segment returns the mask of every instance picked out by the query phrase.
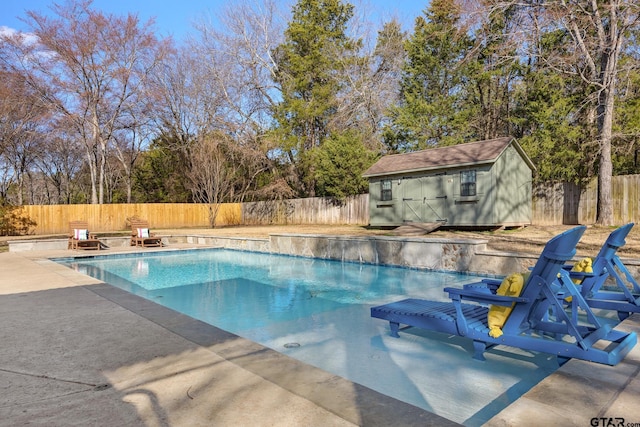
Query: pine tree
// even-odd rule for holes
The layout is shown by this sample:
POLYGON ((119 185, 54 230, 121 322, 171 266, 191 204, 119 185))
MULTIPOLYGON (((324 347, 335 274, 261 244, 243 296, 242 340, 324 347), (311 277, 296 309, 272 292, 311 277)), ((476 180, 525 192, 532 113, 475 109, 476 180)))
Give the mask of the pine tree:
POLYGON ((424 15, 416 18, 414 31, 405 45, 407 60, 404 66, 400 89, 401 99, 400 104, 391 112, 392 124, 387 130, 385 137, 390 151, 411 151, 441 145, 450 145, 464 141, 468 133, 468 111, 464 106, 466 65, 463 60, 473 43, 464 30, 459 27, 460 10, 456 3, 448 0, 433 0, 424 15))
POLYGON ((368 181, 362 177, 362 173, 376 161, 378 155, 366 147, 361 135, 352 131, 347 131, 341 134, 334 134, 326 140, 322 147, 315 150, 314 156, 315 170, 319 196, 327 196, 342 200, 348 196, 366 193, 368 189, 368 181))
POLYGON ((344 84, 342 70, 344 66, 344 58, 357 49, 358 42, 350 39, 346 34, 347 24, 353 15, 353 5, 337 0, 300 0, 293 8, 293 17, 285 32, 285 43, 279 46, 275 54, 278 67, 276 78, 282 90, 282 100, 276 107, 274 113, 276 128, 274 135, 285 163, 291 165, 297 182, 292 182, 292 186, 303 196, 314 196, 316 191, 315 184, 314 163, 308 154, 315 148, 320 147, 330 133, 330 122, 337 109, 337 96, 344 84))

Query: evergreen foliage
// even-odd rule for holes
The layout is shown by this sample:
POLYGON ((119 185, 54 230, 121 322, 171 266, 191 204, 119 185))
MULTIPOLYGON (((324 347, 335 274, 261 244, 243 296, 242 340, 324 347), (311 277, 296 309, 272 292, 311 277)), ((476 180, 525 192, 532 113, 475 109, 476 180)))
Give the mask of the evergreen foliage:
POLYGON ((346 34, 347 24, 353 15, 353 5, 337 0, 300 0, 293 8, 293 17, 285 32, 285 43, 278 47, 276 54, 278 65, 277 76, 282 92, 282 100, 275 108, 274 115, 277 125, 275 132, 280 143, 280 148, 286 162, 293 163, 297 168, 298 182, 292 183, 304 195, 312 196, 316 193, 313 162, 309 155, 312 150, 319 147, 330 134, 330 123, 337 110, 337 96, 345 83, 343 79, 344 62, 340 60, 357 48, 358 42, 350 39, 346 34))
POLYGON ((387 128, 385 134, 387 146, 391 152, 405 152, 443 145, 451 145, 465 141, 468 134, 467 108, 464 103, 465 93, 464 79, 466 72, 464 58, 472 46, 472 42, 466 32, 458 26, 460 19, 460 11, 457 3, 446 0, 433 0, 424 16, 416 18, 414 31, 405 45, 407 60, 404 66, 400 89, 401 99, 399 105, 392 109, 391 114, 393 125, 387 128))
POLYGON ((367 149, 360 134, 350 131, 340 134, 334 134, 326 140, 324 144, 315 150, 313 156, 315 167, 315 177, 318 189, 318 196, 327 196, 339 199, 344 199, 348 196, 362 194, 368 192, 368 181, 362 177, 363 172, 372 165, 378 157, 376 152, 367 149))
MULTIPOLYGON (((597 147, 585 143, 593 129, 585 119, 585 110, 581 105, 585 97, 584 84, 579 77, 571 77, 555 72, 537 61, 532 61, 528 66, 524 67, 523 80, 513 97, 514 110, 512 120, 516 135, 525 150, 536 166, 537 170, 535 180, 540 181, 563 181, 579 183, 593 176, 597 160, 597 147)), ((562 49, 568 44, 566 39, 569 35, 562 31, 555 31, 544 34, 541 38, 539 48, 542 57, 562 49)))
POLYGON ((172 149, 172 142, 164 138, 157 138, 141 157, 135 170, 133 189, 135 201, 139 203, 163 203, 167 202, 184 203, 193 201, 191 193, 188 189, 187 176, 185 172, 189 168, 187 160, 183 152, 172 149))

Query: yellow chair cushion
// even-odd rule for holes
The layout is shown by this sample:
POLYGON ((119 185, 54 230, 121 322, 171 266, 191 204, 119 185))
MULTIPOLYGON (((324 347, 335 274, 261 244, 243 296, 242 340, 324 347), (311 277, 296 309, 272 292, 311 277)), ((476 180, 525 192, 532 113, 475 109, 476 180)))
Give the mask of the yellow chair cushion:
MULTIPOLYGON (((593 269, 592 262, 591 258, 587 257, 574 264, 574 265, 571 270, 572 272, 576 272, 593 273, 593 269)), ((573 279, 574 283, 581 283, 582 279, 573 279)))
MULTIPOLYGON (((494 338, 500 337, 503 333, 502 328, 512 310, 515 303, 510 306, 505 306, 493 305, 489 308, 488 317, 489 335, 494 338)), ((524 286, 525 280, 525 274, 517 273, 513 273, 505 278, 495 293, 502 296, 519 296, 524 286)))
MULTIPOLYGON (((592 262, 591 258, 587 257, 574 264, 571 270, 572 272, 576 272, 593 273, 592 262)), ((573 278, 572 281, 577 284, 582 283, 583 279, 579 278, 573 278)), ((572 302, 572 296, 569 296, 563 299, 567 302, 572 302)))

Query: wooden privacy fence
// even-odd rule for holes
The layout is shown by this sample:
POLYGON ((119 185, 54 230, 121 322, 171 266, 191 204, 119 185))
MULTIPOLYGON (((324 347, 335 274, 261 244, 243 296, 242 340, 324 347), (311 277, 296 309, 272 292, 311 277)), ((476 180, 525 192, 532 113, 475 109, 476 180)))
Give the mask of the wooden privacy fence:
POLYGON ((317 198, 294 199, 277 201, 242 203, 242 223, 246 225, 277 224, 342 224, 365 225, 369 224, 369 200, 368 193, 350 197, 342 202, 327 198, 317 198))
MULTIPOLYGON (((151 227, 156 229, 165 228, 209 228, 209 206, 204 204, 114 204, 92 205, 27 205, 23 207, 24 213, 38 224, 32 231, 37 235, 67 233, 69 220, 86 220, 91 230, 97 232, 116 231, 129 229, 128 218, 135 217, 148 220, 151 227)), ((347 224, 364 225, 368 224, 368 195, 364 194, 349 198, 341 203, 325 198, 296 199, 270 202, 232 203, 221 204, 216 220, 216 226, 235 225, 304 224, 347 224)))
MULTIPOLYGON (((67 233, 69 228, 68 222, 76 220, 86 220, 91 230, 97 232, 129 230, 128 218, 135 217, 148 220, 150 227, 154 229, 181 228, 188 227, 209 228, 209 204, 157 204, 114 204, 92 205, 27 205, 23 207, 25 213, 38 224, 32 232, 38 235, 67 233)), ((216 226, 240 224, 241 216, 241 204, 221 204, 216 220, 216 226)))
MULTIPOLYGON (((127 219, 133 216, 148 220, 152 228, 209 228, 209 206, 205 204, 109 204, 105 205, 24 205, 24 212, 38 224, 32 232, 36 234, 50 234, 67 233, 69 220, 87 220, 92 231, 115 231, 128 229, 127 219)), ((340 224, 367 225, 369 221, 369 198, 368 193, 348 198, 340 203, 327 198, 312 198, 236 204, 232 203, 221 204, 216 221, 216 226, 233 225, 306 224, 340 224)), ((537 184, 533 189, 532 225, 595 224, 597 197, 597 187, 595 179, 584 188, 568 183, 537 184)), ((612 177, 614 221, 617 226, 630 222, 640 223, 640 174, 612 177)))
MULTIPOLYGON (((533 214, 532 223, 536 225, 587 224, 595 224, 597 208, 597 181, 593 180, 583 188, 577 185, 569 183, 560 183, 540 184, 533 187, 533 214)), ((640 223, 640 175, 625 175, 612 177, 612 196, 613 202, 614 224, 621 225, 631 222, 640 223)))

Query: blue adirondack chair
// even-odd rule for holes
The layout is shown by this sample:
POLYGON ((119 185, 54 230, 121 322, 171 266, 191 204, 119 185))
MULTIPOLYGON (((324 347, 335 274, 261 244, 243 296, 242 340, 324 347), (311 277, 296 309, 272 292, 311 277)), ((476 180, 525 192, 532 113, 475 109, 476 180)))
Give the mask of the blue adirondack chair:
MULTIPOLYGON (((616 229, 610 234, 597 255, 593 260, 593 273, 582 273, 568 272, 570 277, 579 281, 580 285, 580 291, 586 302, 590 307, 617 311, 619 319, 623 320, 631 314, 640 312, 640 286, 616 253, 625 243, 625 239, 635 223, 629 223, 616 229), (607 289, 609 277, 615 280, 616 289, 607 289)), ((565 271, 571 268, 567 267, 565 271)))
MULTIPOLYGON (((593 271, 589 273, 571 271, 574 264, 564 264, 561 274, 567 275, 575 282, 579 284, 578 288, 589 307, 617 311, 619 320, 623 320, 631 314, 640 312, 640 287, 635 279, 617 255, 617 250, 625 244, 625 239, 635 224, 629 223, 616 229, 610 234, 592 263, 593 271), (606 286, 608 278, 614 279, 617 290, 606 286), (608 287, 605 291, 601 290, 603 286, 608 287)), ((492 279, 485 279, 478 283, 464 286, 481 291, 495 293, 502 280, 492 279)), ((568 290, 558 282, 558 298, 566 299, 568 290)))
POLYGON ((460 288, 444 288, 452 301, 433 301, 411 298, 371 308, 371 316, 389 321, 392 336, 399 338, 400 324, 469 338, 473 340, 475 359, 484 360, 484 351, 496 345, 504 345, 558 355, 559 360, 577 358, 612 365, 618 364, 637 342, 636 334, 616 330, 607 325, 601 324, 586 303, 576 285, 565 275, 559 275, 563 265, 575 255, 575 248, 586 227, 580 225, 553 238, 547 243, 523 288, 520 296, 502 296, 471 286, 460 288), (488 319, 489 305, 513 306, 511 313, 502 327, 503 334, 496 338, 489 335, 488 319), (572 303, 575 311, 569 312, 563 301, 557 298, 558 286, 567 294, 574 296, 572 303), (584 310, 586 320, 577 321, 577 308, 584 310))

